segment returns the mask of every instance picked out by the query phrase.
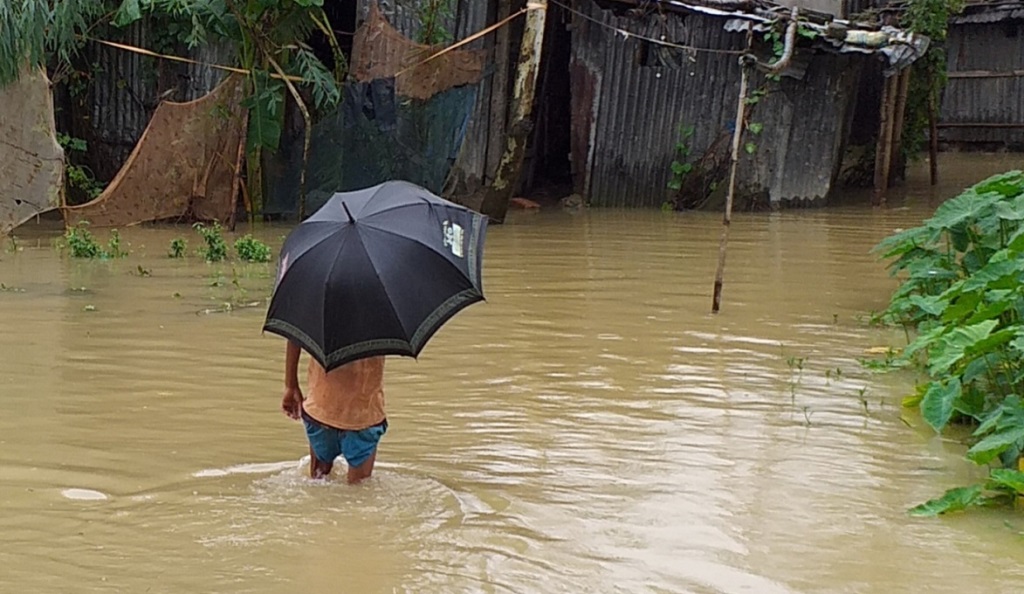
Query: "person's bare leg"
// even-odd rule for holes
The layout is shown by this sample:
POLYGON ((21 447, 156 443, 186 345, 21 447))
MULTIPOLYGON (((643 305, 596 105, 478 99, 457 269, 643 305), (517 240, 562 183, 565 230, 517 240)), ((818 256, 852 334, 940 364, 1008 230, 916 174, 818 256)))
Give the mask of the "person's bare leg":
POLYGON ((311 446, 310 449, 310 476, 314 479, 323 479, 330 475, 333 466, 333 462, 323 462, 318 460, 311 446))
POLYGON ((375 462, 376 450, 373 453, 363 464, 357 467, 349 467, 347 475, 347 480, 348 484, 355 484, 371 476, 375 462))

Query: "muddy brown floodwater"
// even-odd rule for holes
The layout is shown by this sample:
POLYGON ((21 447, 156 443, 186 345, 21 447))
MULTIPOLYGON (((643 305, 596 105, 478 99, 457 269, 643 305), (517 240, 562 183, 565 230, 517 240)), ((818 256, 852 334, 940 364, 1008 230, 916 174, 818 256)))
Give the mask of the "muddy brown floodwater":
MULTIPOLYGON (((175 261, 164 256, 170 239, 188 228, 129 229, 123 233, 133 253, 119 262, 71 261, 50 247, 56 232, 32 226, 19 230, 18 250, 0 252, 0 593, 147 592, 157 593, 434 592, 951 593, 1024 591, 1024 520, 1011 512, 977 512, 934 521, 909 518, 905 509, 977 476, 955 439, 936 436, 899 402, 913 387, 913 374, 872 375, 857 363, 871 347, 899 343, 901 335, 865 325, 862 317, 883 307, 895 284, 868 250, 894 229, 918 224, 959 187, 1015 163, 976 155, 959 159, 934 195, 918 178, 884 210, 858 206, 735 217, 721 315, 709 315, 719 215, 613 211, 520 213, 490 233, 484 267, 488 303, 473 306, 438 333, 419 361, 391 359, 386 379, 391 429, 382 443, 377 474, 367 485, 313 484, 305 478, 303 431, 279 413, 282 339, 259 334, 272 266, 175 261)), ((286 228, 273 226, 255 232, 278 247, 286 228)))

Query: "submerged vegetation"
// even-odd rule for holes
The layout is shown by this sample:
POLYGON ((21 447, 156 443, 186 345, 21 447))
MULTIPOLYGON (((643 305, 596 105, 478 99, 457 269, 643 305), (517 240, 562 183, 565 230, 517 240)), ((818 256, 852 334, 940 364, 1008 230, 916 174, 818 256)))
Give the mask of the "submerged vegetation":
POLYGON ((892 235, 878 246, 893 273, 906 275, 879 320, 917 332, 903 352, 888 359, 887 368, 914 366, 926 372, 928 380, 904 404, 919 407, 923 419, 938 432, 955 423, 972 429, 967 457, 976 464, 993 468, 986 483, 956 489, 911 511, 918 515, 935 515, 966 508, 1008 502, 1024 494, 1024 473, 1020 464, 1024 450, 1024 172, 1017 171, 987 179, 942 205, 924 225, 892 235))
POLYGON ((106 259, 126 257, 129 253, 128 249, 124 247, 118 230, 112 230, 106 249, 99 243, 88 229, 88 223, 83 222, 66 230, 63 240, 62 247, 66 247, 71 257, 85 259, 106 259))

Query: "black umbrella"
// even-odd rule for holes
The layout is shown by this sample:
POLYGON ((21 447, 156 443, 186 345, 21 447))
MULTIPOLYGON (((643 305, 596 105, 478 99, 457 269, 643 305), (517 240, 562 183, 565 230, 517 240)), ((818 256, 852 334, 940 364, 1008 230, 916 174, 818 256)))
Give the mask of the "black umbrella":
POLYGON ((407 182, 391 181, 365 190, 335 194, 325 205, 291 232, 282 248, 275 287, 264 328, 298 343, 328 371, 353 360, 376 355, 418 356, 426 343, 445 322, 466 307, 483 299, 480 267, 488 218, 438 197, 423 188, 407 182))

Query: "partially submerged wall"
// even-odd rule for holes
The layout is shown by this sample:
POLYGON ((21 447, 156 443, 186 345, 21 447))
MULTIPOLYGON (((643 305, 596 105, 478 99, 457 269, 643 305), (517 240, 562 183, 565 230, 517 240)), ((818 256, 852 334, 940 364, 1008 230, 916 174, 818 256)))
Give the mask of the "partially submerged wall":
MULTIPOLYGON (((738 57, 745 47, 745 33, 725 30, 726 18, 692 14, 617 15, 587 0, 580 4, 586 16, 574 20, 571 70, 573 99, 572 165, 576 190, 596 206, 659 206, 669 198, 668 184, 677 143, 684 142, 695 159, 713 146, 720 147, 733 130, 740 75, 738 57), (652 44, 619 31, 705 50, 691 51, 652 44), (679 129, 693 126, 693 135, 684 140, 679 129)), ((789 75, 773 86, 773 92, 753 108, 751 120, 762 125, 763 133, 746 137, 757 146, 752 156, 744 153, 741 169, 741 185, 753 194, 765 194, 772 203, 817 201, 828 196, 838 172, 862 58, 802 50, 789 75)), ((762 75, 754 75, 757 86, 764 80, 762 75)))
POLYGON ((44 72, 35 71, 21 75, 19 80, 0 90, 0 235, 5 235, 22 223, 39 214, 58 207, 63 187, 64 154, 56 139, 52 95, 49 82, 44 72))

